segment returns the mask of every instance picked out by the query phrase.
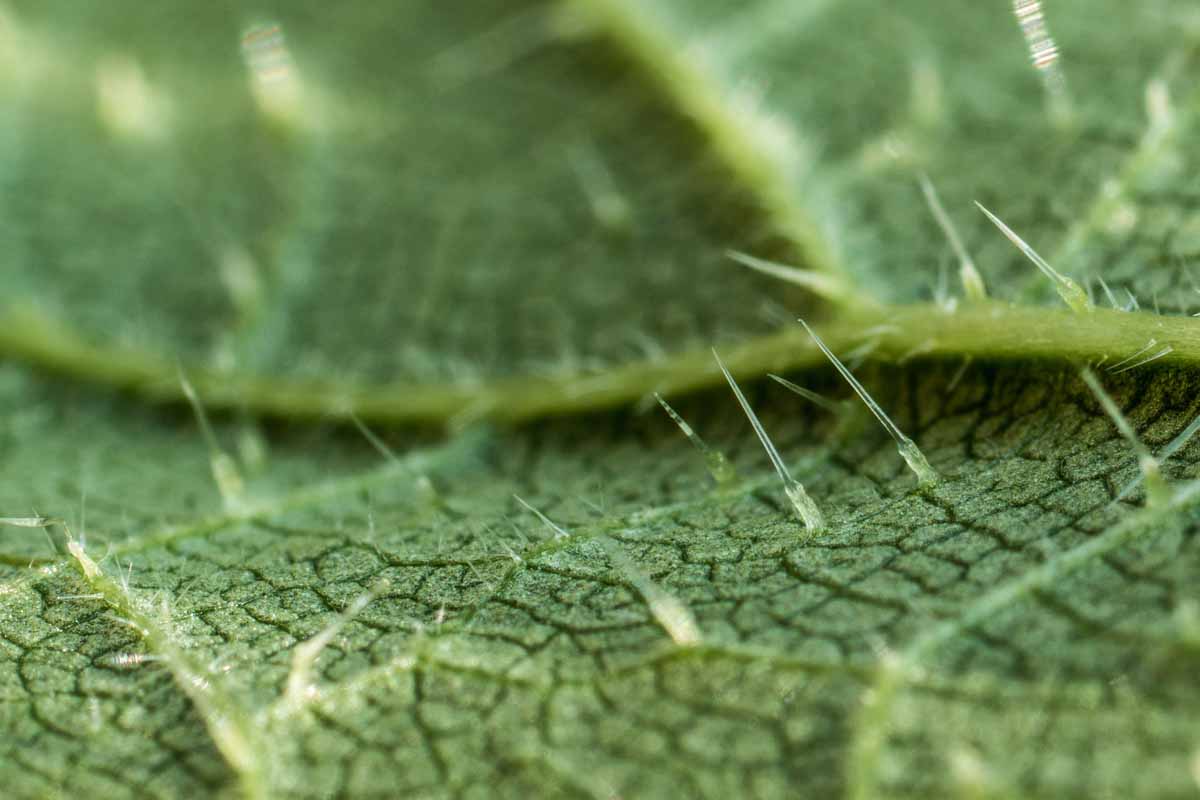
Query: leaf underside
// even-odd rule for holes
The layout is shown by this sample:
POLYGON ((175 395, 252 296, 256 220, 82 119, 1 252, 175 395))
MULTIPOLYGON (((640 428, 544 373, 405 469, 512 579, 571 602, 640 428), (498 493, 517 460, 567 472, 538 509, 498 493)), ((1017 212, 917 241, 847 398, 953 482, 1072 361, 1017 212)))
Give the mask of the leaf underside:
POLYGON ((1200 412, 1200 329, 1191 261, 1200 250, 1192 75, 1200 58, 1200 17, 1188 3, 1061 0, 1046 11, 1063 56, 1069 112, 1049 101, 1007 4, 631 0, 371 4, 110 3, 36 2, 1 7, 0 243, 8 258, 0 323, 0 603, 0 772, 7 797, 569 797, 1190 797, 1200 779, 1195 673, 1200 664, 1200 446, 1180 438, 1200 412), (795 317, 811 321, 940 476, 921 487, 889 438, 801 331, 795 317), (739 380, 764 429, 826 520, 820 533, 806 530, 712 359, 714 345, 739 380), (983 203, 1093 298, 1094 312, 1066 311, 1051 285, 970 203, 983 203), (993 299, 962 298, 956 256, 921 195, 919 175, 930 177, 993 299), (1143 460, 1078 374, 1089 363, 1145 448, 1160 456, 1166 491, 1146 491, 1143 460), (729 249, 797 266, 832 289, 810 293, 735 264, 729 249), (703 456, 652 400, 657 391, 730 467, 714 482, 703 456), (763 378, 775 371, 834 402, 820 407, 763 378), (282 71, 255 79, 265 53, 282 71), (193 384, 205 415, 183 403, 193 384))

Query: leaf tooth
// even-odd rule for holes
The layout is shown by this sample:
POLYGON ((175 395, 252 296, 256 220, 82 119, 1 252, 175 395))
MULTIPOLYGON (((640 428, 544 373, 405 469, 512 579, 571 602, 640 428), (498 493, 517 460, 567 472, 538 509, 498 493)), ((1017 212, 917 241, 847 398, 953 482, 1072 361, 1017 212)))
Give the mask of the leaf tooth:
POLYGON ((785 494, 810 533, 817 533, 825 528, 824 518, 816 504, 807 493, 801 483, 794 478, 734 379, 714 349, 713 354, 720 369, 726 379, 764 448, 784 487, 785 494))
POLYGON ((914 441, 902 432, 843 363, 836 356, 804 320, 798 320, 819 348, 862 400, 895 441, 899 452, 911 470, 916 474, 920 485, 929 485, 937 482, 939 476, 914 441))

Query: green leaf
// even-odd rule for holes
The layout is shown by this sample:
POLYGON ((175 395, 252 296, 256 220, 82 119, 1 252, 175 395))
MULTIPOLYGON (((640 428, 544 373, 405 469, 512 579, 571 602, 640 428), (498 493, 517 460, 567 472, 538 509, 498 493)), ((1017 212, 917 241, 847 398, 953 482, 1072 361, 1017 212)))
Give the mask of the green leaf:
POLYGON ((1046 10, 1066 81, 1058 90, 1035 72, 1009 5, 639 1, 487 2, 456 10, 437 3, 266 4, 250 15, 232 3, 14 3, 2 16, 1 238, 7 258, 0 336, 0 772, 7 796, 538 796, 1155 797, 1191 795, 1200 779, 1194 676, 1200 664, 1200 451, 1191 438, 1200 408, 1200 327, 1192 318, 1194 99, 1189 93, 1200 23, 1189 4, 1063 1, 1046 10), (992 300, 962 296, 958 255, 921 189, 927 175, 992 300), (854 373, 889 436, 794 319, 801 314, 854 373), (1050 264, 1041 272, 970 202, 979 201, 1050 264), (1065 308, 1047 274, 1073 280, 1089 298, 1065 308), (745 393, 749 416, 724 384, 712 346, 745 393), (763 377, 777 373, 824 398, 816 404, 763 377), (796 513, 800 495, 812 498, 823 525, 796 513), (800 269, 797 288, 744 265, 780 274, 800 269), (662 393, 689 433, 653 404, 662 393))

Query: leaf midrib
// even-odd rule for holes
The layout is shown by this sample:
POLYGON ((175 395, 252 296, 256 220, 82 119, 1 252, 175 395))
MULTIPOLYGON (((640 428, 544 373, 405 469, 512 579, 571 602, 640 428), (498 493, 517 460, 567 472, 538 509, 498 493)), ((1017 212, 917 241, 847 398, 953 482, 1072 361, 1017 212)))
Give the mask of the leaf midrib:
MULTIPOLYGON (((517 377, 480 385, 395 383, 373 386, 349 382, 313 382, 277 377, 230 374, 200 367, 187 367, 187 374, 208 408, 243 411, 284 419, 361 419, 382 424, 435 423, 458 429, 481 419, 514 422, 620 407, 646 399, 655 391, 667 397, 719 385, 721 377, 709 350, 691 350, 663 360, 638 361, 600 373, 555 377, 517 377)), ((871 360, 898 363, 916 359, 1065 362, 1114 364, 1136 353, 1154 339, 1154 352, 1169 346, 1172 351, 1154 361, 1156 366, 1200 367, 1200 323, 1190 318, 1100 309, 1083 315, 1052 308, 1024 308, 990 301, 947 313, 931 304, 892 307, 873 312, 847 313, 819 327, 821 335, 834 351, 843 353, 867 343, 871 360)), ((156 354, 91 345, 64 325, 27 312, 0 318, 0 354, 70 378, 135 393, 152 402, 185 403, 177 366, 156 354)), ((824 366, 824 357, 798 326, 729 347, 721 356, 735 377, 752 380, 768 373, 824 366)))

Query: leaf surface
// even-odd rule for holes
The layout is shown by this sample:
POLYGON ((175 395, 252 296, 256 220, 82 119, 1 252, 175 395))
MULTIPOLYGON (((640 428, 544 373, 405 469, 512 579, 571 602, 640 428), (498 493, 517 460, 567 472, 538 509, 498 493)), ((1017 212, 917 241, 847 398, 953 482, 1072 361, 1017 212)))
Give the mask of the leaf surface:
POLYGON ((1187 3, 1062 2, 1049 9, 1070 94, 1048 99, 1008 8, 907 4, 579 0, 548 4, 284 4, 251 17, 232 4, 13 4, 4 17, 3 243, 10 259, 0 340, 0 465, 0 773, 11 796, 710 796, 983 797, 1186 796, 1197 787, 1194 677, 1200 655, 1197 448, 1200 336, 1192 318, 1191 85, 1199 25, 1187 3), (940 476, 920 487, 891 440, 791 319, 808 318, 940 476), (806 530, 707 348, 717 345, 767 434, 826 519, 823 531, 806 530), (973 303, 958 295, 955 254, 921 195, 919 175, 931 178, 994 298, 973 303), (1091 295, 1096 311, 1075 312, 969 201, 978 199, 1091 295), (810 293, 754 273, 725 256, 730 249, 805 269, 810 293), (704 456, 652 402, 657 391, 731 468, 710 476, 704 456), (1133 445, 1079 376, 1089 363, 1141 444, 1133 445), (761 377, 776 371, 833 401, 818 406, 761 377), (1148 491, 1143 449, 1157 455, 1166 490, 1148 491))

